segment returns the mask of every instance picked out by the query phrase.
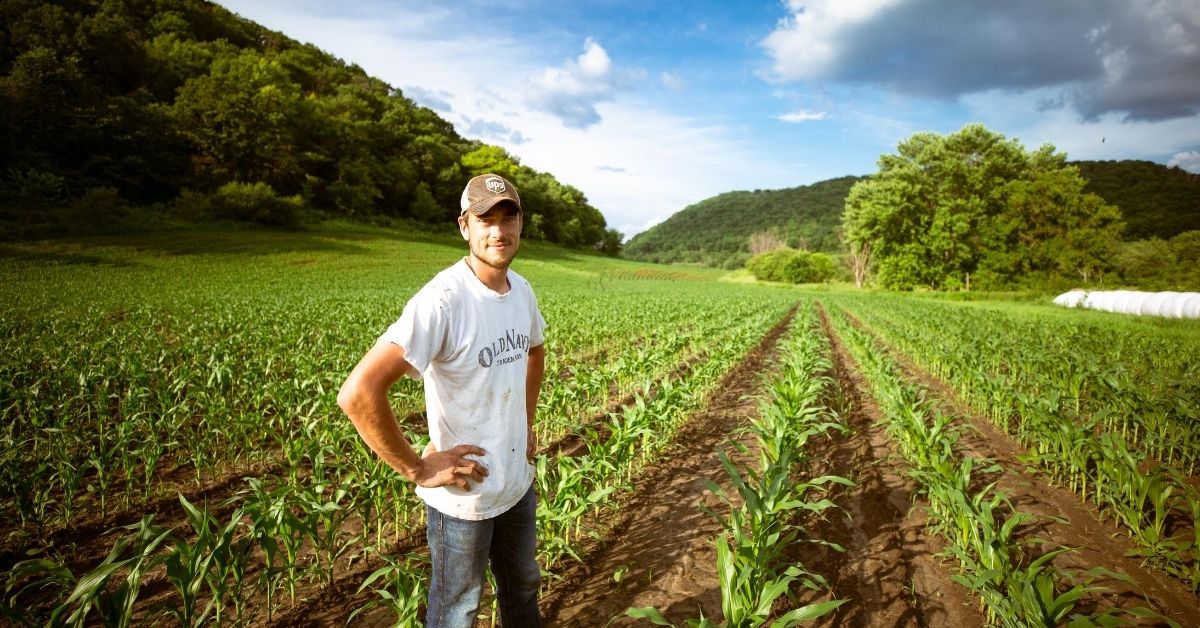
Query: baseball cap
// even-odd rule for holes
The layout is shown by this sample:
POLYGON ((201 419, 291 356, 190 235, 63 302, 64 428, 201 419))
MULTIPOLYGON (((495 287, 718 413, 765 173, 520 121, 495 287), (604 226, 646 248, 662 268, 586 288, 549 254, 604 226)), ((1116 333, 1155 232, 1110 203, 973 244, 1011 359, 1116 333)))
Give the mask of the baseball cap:
POLYGON ((488 173, 473 177, 467 184, 462 194, 460 216, 468 211, 477 216, 485 213, 494 206, 503 201, 509 201, 515 204, 518 210, 522 211, 521 202, 516 189, 513 185, 501 176, 488 173))

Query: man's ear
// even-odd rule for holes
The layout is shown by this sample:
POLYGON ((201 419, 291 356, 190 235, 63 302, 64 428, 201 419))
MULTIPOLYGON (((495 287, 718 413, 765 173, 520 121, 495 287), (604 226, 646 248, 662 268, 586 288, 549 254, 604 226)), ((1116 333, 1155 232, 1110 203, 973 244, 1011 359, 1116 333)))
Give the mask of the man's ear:
POLYGON ((466 213, 462 213, 459 217, 457 222, 460 229, 460 233, 465 240, 469 239, 468 233, 466 213))

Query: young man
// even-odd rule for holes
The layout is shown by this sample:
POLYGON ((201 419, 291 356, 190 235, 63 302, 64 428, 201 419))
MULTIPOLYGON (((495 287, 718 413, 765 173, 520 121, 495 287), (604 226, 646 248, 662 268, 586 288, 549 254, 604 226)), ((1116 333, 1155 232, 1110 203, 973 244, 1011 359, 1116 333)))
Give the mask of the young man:
POLYGON ((523 217, 518 191, 501 176, 486 174, 471 178, 463 193, 458 224, 470 254, 436 276, 409 301, 401 315, 355 367, 339 391, 338 402, 368 446, 388 464, 418 485, 416 492, 426 504, 432 573, 426 622, 428 627, 468 627, 474 625, 488 562, 497 581, 500 615, 504 627, 540 627, 537 600, 540 573, 535 559, 536 527, 532 459, 536 446, 532 424, 544 370, 543 319, 529 283, 508 268, 519 248, 523 217), (423 379, 431 444, 419 456, 401 432, 387 398, 388 389, 405 374, 423 379))

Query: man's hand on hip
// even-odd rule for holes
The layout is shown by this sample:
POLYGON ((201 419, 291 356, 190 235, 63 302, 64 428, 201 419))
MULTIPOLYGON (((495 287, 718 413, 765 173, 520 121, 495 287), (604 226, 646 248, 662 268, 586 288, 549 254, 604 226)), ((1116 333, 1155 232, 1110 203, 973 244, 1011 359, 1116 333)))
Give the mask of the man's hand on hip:
POLYGON ((444 452, 438 451, 427 452, 423 458, 421 468, 413 479, 418 485, 429 488, 450 485, 454 485, 464 490, 470 490, 470 482, 481 482, 488 474, 488 470, 476 460, 465 458, 466 455, 485 455, 484 450, 474 445, 462 444, 444 452))

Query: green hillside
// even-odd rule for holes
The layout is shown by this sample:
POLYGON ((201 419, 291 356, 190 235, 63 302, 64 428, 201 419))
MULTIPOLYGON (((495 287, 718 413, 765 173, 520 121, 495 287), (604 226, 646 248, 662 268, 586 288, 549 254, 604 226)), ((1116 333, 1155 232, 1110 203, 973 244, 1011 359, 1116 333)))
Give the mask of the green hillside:
POLYGON ((1190 173, 1178 168, 1170 168, 1154 162, 1135 160, 1119 161, 1084 161, 1074 162, 1088 183, 1086 189, 1120 208, 1126 220, 1125 240, 1136 240, 1154 237, 1168 239, 1185 231, 1200 230, 1200 175, 1190 173))
POLYGON ((834 252, 840 248, 838 233, 845 196, 858 177, 847 176, 789 189, 729 192, 694 204, 673 215, 665 221, 636 236, 625 246, 624 256, 631 259, 664 263, 693 263, 731 268, 740 266, 749 255, 749 238, 754 233, 772 231, 790 246, 812 250, 834 252))
POLYGON ((460 136, 449 122, 411 100, 398 89, 321 50, 255 24, 204 0, 67 0, 51 3, 29 0, 0 2, 0 184, 0 239, 118 231, 155 216, 191 221, 238 220, 284 227, 331 217, 368 221, 400 219, 443 224, 454 219, 464 181, 485 170, 503 174, 516 183, 526 204, 527 237, 576 246, 603 246, 614 252, 619 238, 580 190, 520 164, 502 149, 460 136))
MULTIPOLYGON (((749 237, 755 233, 773 230, 790 247, 835 253, 842 251, 838 235, 846 193, 860 177, 847 176, 789 189, 728 192, 689 206, 657 225, 631 239, 624 248, 624 256, 631 259, 664 263, 692 263, 730 268, 738 267, 749 255, 749 237)), ((1168 239, 1185 231, 1200 230, 1200 175, 1148 161, 1073 161, 1088 182, 1088 190, 1120 208, 1127 225, 1123 238, 1128 241, 1156 237, 1168 239)))

